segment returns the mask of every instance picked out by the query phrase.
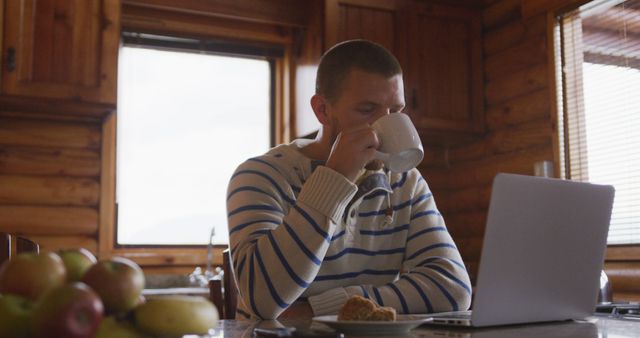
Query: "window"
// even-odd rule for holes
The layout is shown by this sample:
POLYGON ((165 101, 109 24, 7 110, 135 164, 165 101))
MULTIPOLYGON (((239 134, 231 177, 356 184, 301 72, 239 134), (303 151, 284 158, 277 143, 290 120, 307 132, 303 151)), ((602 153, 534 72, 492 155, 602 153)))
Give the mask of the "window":
POLYGON ((574 180, 615 185, 616 193, 608 240, 608 244, 640 244, 640 121, 640 42, 640 0, 619 1, 595 1, 559 18, 556 30, 556 48, 561 77, 558 97, 562 98, 559 113, 562 176, 574 180))
POLYGON ((215 227, 214 244, 227 244, 226 191, 228 182, 237 165, 250 157, 262 154, 273 144, 273 58, 277 56, 277 50, 213 42, 125 33, 123 37, 124 45, 120 52, 117 128, 116 200, 117 204, 116 236, 118 245, 202 245, 208 243, 212 227, 215 227))

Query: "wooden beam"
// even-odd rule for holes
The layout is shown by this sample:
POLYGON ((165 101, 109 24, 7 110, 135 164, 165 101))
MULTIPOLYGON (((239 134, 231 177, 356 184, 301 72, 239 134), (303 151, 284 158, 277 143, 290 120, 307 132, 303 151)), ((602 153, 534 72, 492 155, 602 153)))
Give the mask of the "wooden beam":
POLYGON ((483 157, 512 152, 525 149, 534 148, 541 145, 550 144, 553 130, 553 127, 548 115, 540 119, 501 129, 490 132, 487 137, 483 141, 474 143, 469 145, 464 145, 450 149, 449 154, 449 159, 450 163, 455 163, 483 158, 483 157))
POLYGON ((464 211, 480 211, 488 209, 491 192, 491 185, 487 185, 485 186, 478 186, 454 190, 441 190, 434 194, 436 202, 443 215, 451 214, 464 211))
POLYGON ((122 26, 124 30, 163 35, 173 35, 202 38, 208 38, 229 39, 278 44, 291 43, 291 35, 287 32, 291 29, 273 24, 267 24, 259 22, 246 22, 223 17, 219 18, 212 18, 201 13, 189 13, 173 10, 124 5, 123 7, 122 26))
POLYGON ((59 177, 33 176, 5 175, 0 175, 0 204, 13 205, 42 205, 65 206, 84 206, 97 207, 100 188, 97 180, 85 178, 59 177))
POLYGON ((484 235, 487 216, 487 210, 473 210, 471 211, 464 211, 449 213, 443 215, 446 225, 449 231, 454 238, 467 238, 471 237, 482 238, 484 235))
POLYGON ((5 115, 13 113, 13 115, 30 116, 46 119, 59 120, 84 120, 98 122, 109 113, 115 110, 115 105, 111 104, 93 103, 89 103, 82 101, 55 99, 40 97, 36 100, 30 97, 0 95, 0 114, 5 115))
POLYGON ((485 74, 485 78, 489 81, 495 80, 518 71, 529 69, 540 64, 546 64, 547 60, 547 48, 546 33, 530 38, 512 47, 506 49, 500 52, 487 57, 484 66, 485 74))
MULTIPOLYGON (((490 186, 496 174, 502 172, 530 175, 533 175, 533 166, 535 162, 543 160, 552 160, 553 153, 550 142, 548 143, 503 154, 487 156, 479 160, 472 161, 462 164, 458 164, 448 169, 433 168, 425 170, 425 178, 432 188, 440 190, 440 195, 446 195, 452 189, 473 189, 490 186)), ((451 204, 454 208, 448 208, 444 210, 457 210, 455 200, 451 200, 451 204)))
POLYGON ((485 9, 483 12, 483 27, 484 31, 488 31, 511 22, 519 21, 521 18, 521 4, 522 0, 503 0, 493 4, 485 9))
POLYGON ((489 56, 514 46, 532 37, 543 35, 546 33, 546 20, 543 15, 542 17, 535 17, 525 21, 515 21, 499 27, 493 30, 486 32, 483 37, 483 49, 485 56, 489 56))
POLYGON ((36 120, 0 117, 0 145, 47 147, 75 148, 98 149, 100 146, 100 129, 99 124, 36 120))
POLYGON ((50 207, 28 206, 12 206, 2 205, 0 208, 0 218, 2 222, 0 225, 0 231, 17 234, 30 235, 80 235, 93 236, 97 233, 98 227, 98 220, 97 211, 92 208, 70 207, 50 207))
POLYGON ((526 19, 535 16, 549 12, 557 14, 561 12, 565 12, 577 8, 592 0, 522 0, 522 17, 526 19))
POLYGON ((116 243, 116 217, 116 206, 115 202, 116 180, 116 124, 117 126, 116 114, 111 114, 106 118, 102 128, 101 170, 100 183, 101 190, 100 193, 98 245, 98 257, 101 259, 111 257, 116 243))
POLYGON ((97 150, 66 148, 17 147, 7 146, 0 146, 0 175, 9 175, 13 174, 28 175, 44 175, 98 177, 100 172, 100 156, 97 150))
POLYGON ((523 123, 549 117, 552 103, 550 100, 548 89, 544 88, 530 93, 525 94, 491 106, 486 111, 485 119, 489 130, 494 130, 506 128, 515 127, 523 123))
POLYGON ((160 9, 192 14, 205 15, 248 21, 282 25, 304 27, 308 21, 309 9, 307 6, 310 1, 288 0, 123 0, 124 5, 140 7, 150 9, 160 9))
POLYGON ((495 105, 516 97, 548 87, 548 73, 547 62, 534 67, 506 75, 503 77, 487 83, 485 87, 485 95, 488 106, 495 105))
POLYGON ((41 251, 57 251, 65 249, 84 248, 97 255, 97 241, 95 236, 42 236, 30 235, 29 238, 40 245, 41 251))

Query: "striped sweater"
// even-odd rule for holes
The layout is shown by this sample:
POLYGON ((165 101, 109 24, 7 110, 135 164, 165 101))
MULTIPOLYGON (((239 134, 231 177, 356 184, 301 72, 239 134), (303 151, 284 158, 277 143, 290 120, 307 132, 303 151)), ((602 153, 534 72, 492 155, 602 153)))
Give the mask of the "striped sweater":
POLYGON ((297 150, 309 140, 296 140, 290 144, 277 146, 262 156, 250 159, 239 166, 230 180, 227 198, 228 221, 232 264, 239 291, 238 317, 274 319, 297 299, 303 297, 309 301, 315 315, 335 314, 351 295, 363 295, 384 306, 392 306, 400 313, 424 313, 467 309, 472 298, 469 278, 459 253, 447 230, 427 184, 416 169, 400 174, 366 171, 356 185, 340 174, 307 158, 297 150))

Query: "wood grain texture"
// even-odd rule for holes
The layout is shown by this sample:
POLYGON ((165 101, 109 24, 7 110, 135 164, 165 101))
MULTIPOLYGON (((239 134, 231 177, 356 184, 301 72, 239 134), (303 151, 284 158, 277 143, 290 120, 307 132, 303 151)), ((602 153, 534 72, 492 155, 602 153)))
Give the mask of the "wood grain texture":
POLYGON ((51 207, 29 206, 0 205, 0 218, 2 222, 0 225, 0 231, 18 234, 33 235, 83 235, 92 236, 96 235, 98 228, 98 217, 97 210, 92 208, 72 207, 51 207))
POLYGON ((487 185, 485 186, 475 186, 468 188, 455 189, 445 190, 447 191, 439 190, 434 195, 438 208, 444 215, 452 215, 459 212, 478 211, 486 210, 489 205, 491 190, 491 185, 487 185))
POLYGON ((498 172, 502 172, 529 175, 533 175, 533 164, 537 161, 551 159, 552 153, 550 142, 531 148, 525 148, 520 150, 507 153, 490 156, 486 156, 480 159, 457 164, 447 169, 436 168, 426 169, 424 173, 425 178, 433 189, 471 189, 474 187, 481 187, 490 185, 498 172))
POLYGON ((192 13, 203 14, 226 18, 231 18, 257 22, 304 27, 306 25, 309 13, 308 1, 290 0, 123 0, 124 5, 134 6, 151 9, 162 9, 187 13, 192 13))
POLYGON ((6 31, 4 36, 6 44, 15 48, 16 54, 16 71, 8 72, 2 82, 3 92, 7 94, 34 97, 58 98, 82 102, 94 102, 116 104, 116 76, 118 48, 120 39, 120 0, 72 0, 62 1, 26 0, 7 2, 5 20, 6 31))
POLYGON ((547 116, 540 119, 524 122, 520 124, 491 131, 482 141, 477 142, 467 145, 461 145, 450 149, 448 158, 450 163, 462 162, 481 159, 486 157, 544 145, 552 143, 552 135, 548 132, 553 125, 547 116))
POLYGON ((486 58, 484 67, 485 71, 485 78, 490 81, 500 78, 508 74, 523 70, 528 69, 540 64, 546 64, 547 60, 547 47, 546 34, 541 34, 500 52, 492 55, 486 58))
POLYGON ((484 38, 483 49, 485 56, 490 56, 520 43, 529 39, 530 37, 544 35, 546 32, 547 27, 546 22, 542 17, 534 17, 524 21, 513 21, 498 27, 492 30, 486 31, 483 37, 484 38))
POLYGON ((63 177, 29 176, 7 175, 0 175, 0 204, 9 205, 41 205, 64 206, 80 206, 97 207, 100 189, 99 182, 95 179, 63 177))
POLYGON ((83 248, 87 249, 95 255, 97 254, 97 248, 98 246, 96 236, 40 236, 32 235, 28 237, 39 244, 42 251, 48 251, 53 252, 66 249, 83 248))
POLYGON ((462 238, 466 237, 481 238, 483 237, 486 224, 487 214, 486 210, 472 210, 470 211, 453 213, 450 215, 443 215, 447 227, 449 231, 454 238, 462 238))
POLYGON ((520 20, 521 16, 521 4, 523 0, 504 0, 497 2, 484 9, 483 14, 483 26, 485 31, 490 30, 498 26, 503 25, 509 22, 520 20))
POLYGON ((0 175, 33 175, 85 177, 98 177, 100 174, 100 156, 98 150, 65 148, 18 147, 8 146, 0 146, 0 175))
POLYGON ((200 38, 221 38, 231 40, 240 40, 252 42, 265 42, 279 44, 291 43, 290 28, 272 24, 238 20, 233 18, 219 17, 214 18, 197 12, 185 12, 174 9, 163 9, 142 7, 124 4, 122 9, 123 13, 122 21, 123 29, 133 31, 165 35, 192 36, 200 38))
POLYGON ((485 88, 485 96, 487 104, 491 106, 522 95, 548 87, 548 69, 546 63, 536 66, 513 73, 505 75, 505 77, 499 78, 488 82, 485 88))
POLYGON ((502 102, 491 106, 485 112, 487 127, 491 130, 501 129, 515 127, 520 124, 542 119, 547 118, 551 121, 550 111, 553 103, 551 101, 548 88, 543 88, 502 102))
POLYGON ((0 145, 23 146, 62 148, 73 148, 96 149, 100 148, 100 128, 98 124, 67 122, 57 121, 35 120, 0 117, 0 145))

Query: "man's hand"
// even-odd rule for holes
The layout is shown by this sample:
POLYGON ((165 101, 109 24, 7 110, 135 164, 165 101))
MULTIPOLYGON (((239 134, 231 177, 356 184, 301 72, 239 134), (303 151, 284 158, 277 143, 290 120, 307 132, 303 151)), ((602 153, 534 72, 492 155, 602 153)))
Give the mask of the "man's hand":
POLYGON ((357 179, 359 173, 374 157, 376 150, 379 146, 379 140, 373 129, 368 125, 362 125, 362 126, 342 131, 337 137, 332 147, 326 166, 340 173, 353 182, 357 179))
POLYGON ((314 315, 312 309, 310 305, 307 301, 296 301, 281 314, 277 319, 311 319, 314 315))

